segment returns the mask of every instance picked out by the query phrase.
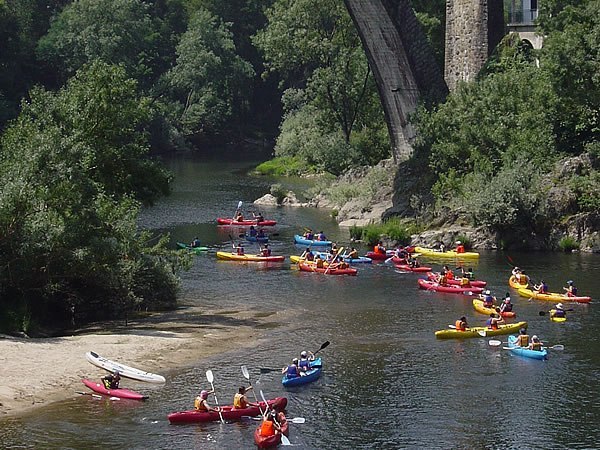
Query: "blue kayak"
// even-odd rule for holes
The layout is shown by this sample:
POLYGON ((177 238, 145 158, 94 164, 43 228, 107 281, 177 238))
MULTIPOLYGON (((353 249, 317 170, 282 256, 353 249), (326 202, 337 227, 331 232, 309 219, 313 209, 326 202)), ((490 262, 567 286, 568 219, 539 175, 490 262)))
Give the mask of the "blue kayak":
POLYGON ((328 240, 323 241, 315 240, 309 240, 299 235, 295 235, 294 238, 295 243, 297 244, 309 246, 330 246, 332 245, 332 241, 326 241, 328 240))
MULTIPOLYGON (((372 263, 372 259, 367 257, 361 256, 357 258, 352 258, 342 256, 337 259, 343 258, 343 261, 350 264, 365 263, 372 263)), ((318 252, 312 251, 312 252, 315 256, 319 256, 323 259, 327 259, 330 254, 326 252, 318 252)))
POLYGON ((261 237, 257 236, 251 236, 248 234, 246 234, 245 237, 246 240, 250 242, 256 242, 265 243, 269 241, 269 237, 267 236, 266 235, 261 237))
POLYGON ((510 350, 511 352, 521 356, 536 359, 543 360, 547 359, 547 349, 543 347, 541 351, 536 350, 532 350, 528 348, 524 347, 516 346, 517 337, 511 334, 508 338, 508 347, 504 347, 510 350))
POLYGON ((322 371, 322 362, 320 357, 310 363, 310 369, 305 372, 305 375, 289 378, 285 374, 282 379, 282 383, 284 387, 288 387, 297 386, 310 383, 317 380, 320 376, 322 371))

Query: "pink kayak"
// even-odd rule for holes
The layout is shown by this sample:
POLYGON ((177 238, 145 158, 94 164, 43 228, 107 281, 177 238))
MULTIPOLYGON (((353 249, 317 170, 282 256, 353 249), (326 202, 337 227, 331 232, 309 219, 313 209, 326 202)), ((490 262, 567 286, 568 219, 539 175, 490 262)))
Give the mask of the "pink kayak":
MULTIPOLYGON (((487 285, 487 281, 477 280, 469 280, 469 283, 466 285, 461 285, 462 278, 451 279, 447 280, 447 284, 451 285, 455 285, 465 287, 484 287, 487 285)), ((439 273, 427 272, 427 276, 430 281, 435 281, 439 278, 440 274, 439 273)))
POLYGON ((438 283, 434 282, 424 279, 419 279, 418 282, 420 288, 426 290, 431 290, 439 292, 452 293, 468 295, 477 294, 481 293, 484 289, 480 287, 468 287, 464 288, 459 286, 453 285, 439 285, 438 283))
POLYGON ((140 400, 144 400, 148 398, 148 396, 145 396, 132 390, 119 388, 120 389, 106 389, 102 383, 98 383, 87 379, 80 380, 89 388, 96 393, 108 396, 121 398, 125 399, 140 400))
MULTIPOLYGON (((168 420, 172 423, 191 423, 202 422, 219 421, 220 417, 218 412, 209 412, 194 410, 188 410, 186 411, 174 412, 168 415, 168 420)), ((224 420, 239 420, 243 416, 258 416, 261 414, 260 409, 265 410, 265 402, 259 402, 260 408, 251 406, 246 408, 234 409, 233 406, 222 406, 222 415, 224 420)), ((278 397, 267 401, 268 405, 273 409, 280 411, 285 409, 287 402, 287 398, 283 397, 278 397)))
POLYGON ((236 221, 231 218, 217 218, 218 224, 223 225, 246 226, 274 226, 277 222, 274 220, 265 220, 258 222, 255 220, 250 220, 236 221))

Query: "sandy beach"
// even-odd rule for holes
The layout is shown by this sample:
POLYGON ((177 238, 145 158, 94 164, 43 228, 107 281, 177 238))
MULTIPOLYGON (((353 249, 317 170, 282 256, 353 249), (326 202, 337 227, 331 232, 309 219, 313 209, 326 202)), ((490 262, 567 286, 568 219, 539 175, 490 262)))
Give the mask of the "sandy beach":
POLYGON ((96 379, 109 373, 87 362, 85 352, 93 351, 107 358, 147 371, 167 376, 169 371, 190 365, 202 358, 240 348, 257 345, 264 333, 259 325, 282 320, 279 313, 267 314, 254 311, 210 311, 197 307, 163 313, 157 313, 143 319, 129 321, 127 328, 123 323, 102 323, 78 331, 75 335, 55 338, 33 339, 0 336, 0 417, 20 414, 37 407, 76 396, 76 391, 87 391, 80 380, 84 378, 96 379))

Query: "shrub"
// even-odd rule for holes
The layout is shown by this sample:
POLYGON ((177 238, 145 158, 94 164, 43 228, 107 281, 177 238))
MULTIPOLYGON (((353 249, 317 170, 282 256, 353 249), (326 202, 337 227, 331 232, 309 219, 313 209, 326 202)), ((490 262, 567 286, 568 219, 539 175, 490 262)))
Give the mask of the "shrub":
POLYGON ((298 176, 310 173, 314 173, 317 169, 313 166, 311 166, 299 157, 291 156, 283 156, 279 157, 276 157, 268 161, 266 161, 258 165, 254 170, 254 174, 269 176, 298 176))
POLYGON ((277 200, 277 204, 281 204, 284 198, 286 197, 287 193, 281 184, 277 183, 272 185, 271 184, 270 191, 271 195, 273 195, 277 200))
POLYGON ((566 236, 562 238, 561 238, 558 244, 560 249, 565 252, 567 252, 567 253, 580 248, 580 244, 573 238, 570 236, 566 236))
POLYGON ((353 240, 357 241, 362 239, 363 233, 363 228, 355 225, 354 224, 351 228, 350 226, 349 232, 351 240, 353 240))

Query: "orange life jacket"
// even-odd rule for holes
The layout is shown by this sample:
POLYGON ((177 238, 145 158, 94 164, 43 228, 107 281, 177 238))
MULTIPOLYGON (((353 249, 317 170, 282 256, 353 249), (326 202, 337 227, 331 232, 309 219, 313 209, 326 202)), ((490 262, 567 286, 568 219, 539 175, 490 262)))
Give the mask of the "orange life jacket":
POLYGON ((275 429, 274 424, 272 421, 268 420, 263 420, 261 427, 260 434, 262 436, 271 436, 275 434, 275 429))
POLYGON ((466 331, 466 327, 464 322, 459 319, 460 320, 456 320, 455 325, 457 331, 466 331))
POLYGON ((454 279, 454 275, 452 271, 451 270, 447 270, 449 271, 446 271, 445 275, 448 280, 450 280, 454 279))
POLYGON ((458 245, 456 248, 456 253, 465 253, 465 247, 462 245, 458 245))

